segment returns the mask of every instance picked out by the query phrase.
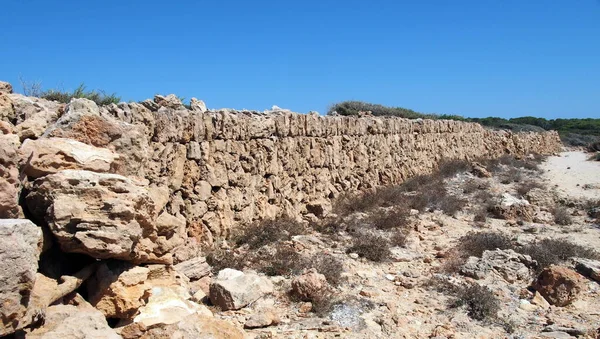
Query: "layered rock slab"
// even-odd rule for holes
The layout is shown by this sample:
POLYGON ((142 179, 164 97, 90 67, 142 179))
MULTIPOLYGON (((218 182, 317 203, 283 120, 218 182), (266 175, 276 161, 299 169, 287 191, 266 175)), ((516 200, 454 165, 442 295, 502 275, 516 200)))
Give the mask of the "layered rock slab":
POLYGON ((3 265, 0 265, 0 336, 12 333, 23 324, 19 324, 26 313, 35 281, 42 241, 42 229, 30 221, 22 219, 0 219, 0 261, 3 265))
POLYGON ((154 202, 141 182, 116 174, 97 173, 84 170, 66 170, 37 179, 33 182, 26 197, 26 203, 33 215, 46 222, 64 252, 82 253, 100 259, 117 259, 140 263, 172 263, 170 251, 183 242, 181 235, 185 230, 169 230, 167 234, 156 228, 156 210, 154 202))

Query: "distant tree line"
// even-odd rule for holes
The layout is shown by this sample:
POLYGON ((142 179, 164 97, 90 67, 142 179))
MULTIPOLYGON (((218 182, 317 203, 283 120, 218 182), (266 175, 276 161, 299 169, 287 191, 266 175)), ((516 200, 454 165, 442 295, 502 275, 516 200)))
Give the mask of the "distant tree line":
POLYGON ((502 129, 514 131, 532 131, 536 132, 548 130, 557 130, 565 144, 573 146, 586 146, 592 143, 600 141, 600 119, 587 118, 583 119, 547 119, 528 116, 508 119, 497 117, 475 118, 467 118, 459 115, 437 114, 427 114, 414 111, 410 109, 399 107, 391 107, 358 101, 345 101, 331 106, 328 111, 328 115, 337 114, 346 116, 351 115, 358 115, 362 112, 368 112, 375 116, 394 116, 411 119, 441 119, 454 120, 479 123, 484 126, 495 129, 502 129))

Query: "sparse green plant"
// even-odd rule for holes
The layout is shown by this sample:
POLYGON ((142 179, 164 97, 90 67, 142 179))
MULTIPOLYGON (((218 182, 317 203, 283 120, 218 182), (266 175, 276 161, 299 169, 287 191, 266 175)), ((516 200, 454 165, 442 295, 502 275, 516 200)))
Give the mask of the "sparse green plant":
POLYGON ((268 219, 246 225, 240 228, 237 234, 233 234, 233 240, 239 245, 247 244, 250 249, 257 249, 265 245, 285 240, 289 240, 296 235, 306 234, 308 231, 307 227, 302 223, 296 220, 289 218, 279 218, 277 219, 268 219))
POLYGON ((568 209, 565 207, 561 205, 556 205, 551 211, 554 218, 554 221, 556 224, 565 226, 573 224, 573 219, 568 209))
POLYGON ((451 305, 453 307, 459 307, 466 306, 468 314, 471 318, 478 320, 485 320, 497 318, 497 314, 500 309, 500 301, 489 288, 480 285, 475 283, 467 287, 457 290, 456 298, 451 305))
POLYGON ((529 244, 517 250, 519 252, 531 256, 531 258, 537 262, 537 270, 539 271, 551 265, 557 265, 563 263, 568 260, 575 257, 593 259, 600 259, 600 254, 592 249, 571 242, 565 239, 544 239, 529 244))
POLYGON ((352 246, 346 250, 350 253, 356 253, 360 256, 375 262, 381 262, 387 260, 391 254, 387 239, 379 235, 366 232, 358 236, 354 237, 352 246))
POLYGON ((74 98, 83 98, 88 99, 94 101, 97 105, 102 106, 106 105, 119 103, 121 98, 114 94, 107 94, 103 91, 93 90, 90 91, 86 89, 86 86, 82 83, 72 92, 58 90, 52 89, 39 93, 39 97, 47 100, 56 101, 63 103, 68 103, 74 98))

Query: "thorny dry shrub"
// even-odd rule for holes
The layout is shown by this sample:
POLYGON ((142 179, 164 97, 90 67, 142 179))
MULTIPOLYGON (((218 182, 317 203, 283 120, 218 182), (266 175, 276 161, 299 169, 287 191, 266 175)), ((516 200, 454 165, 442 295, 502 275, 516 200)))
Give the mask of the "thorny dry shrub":
POLYGON ((479 206, 474 212, 474 216, 473 221, 478 222, 486 222, 489 214, 488 209, 486 206, 479 206))
POLYGON ((491 185, 489 181, 474 178, 466 181, 462 184, 463 193, 467 194, 471 194, 477 192, 485 191, 489 190, 489 189, 491 185))
POLYGON ((561 205, 558 205, 551 209, 551 212, 554 218, 554 221, 556 224, 565 226, 570 225, 573 223, 573 219, 567 208, 561 205))
POLYGON ((310 265, 307 259, 290 246, 282 243, 278 243, 272 248, 263 248, 256 253, 251 260, 253 261, 252 268, 269 276, 284 276, 288 277, 299 274, 310 265))
POLYGON ((503 184, 509 184, 514 182, 517 183, 522 181, 523 180, 523 176, 522 171, 517 168, 510 168, 500 176, 500 182, 503 184))
POLYGON ((600 152, 600 141, 595 142, 591 143, 590 143, 587 148, 589 152, 600 152))
POLYGON ((457 173, 466 172, 470 170, 471 166, 469 162, 465 160, 449 160, 447 161, 442 161, 438 167, 438 171, 439 175, 447 178, 456 175, 457 173))
POLYGON ((290 240, 292 236, 306 234, 308 230, 304 224, 295 220, 287 218, 278 218, 280 219, 264 220, 246 225, 239 230, 237 234, 233 235, 233 239, 238 246, 245 244, 247 244, 250 249, 257 249, 265 245, 277 242, 279 241, 290 240))
POLYGON ((456 298, 451 305, 453 307, 459 307, 466 306, 468 314, 471 318, 478 320, 487 320, 496 318, 497 314, 500 309, 500 301, 489 288, 480 285, 475 283, 467 287, 461 288, 456 292, 456 298))
POLYGON ((516 192, 521 196, 524 196, 528 194, 531 190, 537 188, 541 188, 539 189, 545 188, 544 184, 538 181, 532 180, 525 180, 527 181, 522 181, 518 184, 516 188, 516 192))
POLYGON ((486 250, 505 249, 514 249, 515 247, 511 237, 499 232, 469 232, 458 240, 458 244, 450 251, 442 267, 442 271, 450 273, 457 272, 471 256, 480 257, 486 250))
POLYGON ((324 275, 328 283, 333 286, 339 286, 343 281, 342 274, 344 271, 343 262, 339 259, 331 255, 320 253, 315 255, 311 258, 311 262, 309 266, 311 266, 316 269, 319 273, 324 275))
POLYGON ((406 241, 407 237, 411 230, 407 229, 396 229, 389 233, 389 244, 392 246, 404 247, 406 245, 406 241))
POLYGON ((424 287, 451 296, 452 300, 449 306, 454 308, 466 306, 469 317, 478 320, 498 320, 497 314, 500 309, 500 301, 491 290, 476 283, 467 286, 453 284, 448 278, 442 275, 435 275, 424 283, 424 287))
POLYGON ((410 227, 410 211, 405 207, 399 207, 393 209, 380 212, 372 214, 369 218, 368 223, 372 225, 375 229, 387 231, 399 228, 406 228, 410 227))
POLYGON ((551 265, 560 264, 574 257, 593 259, 600 259, 600 254, 592 249, 573 243, 565 239, 543 239, 527 245, 516 251, 530 256, 533 260, 537 261, 537 272, 551 265))
POLYGON ((494 159, 482 159, 478 161, 484 165, 487 169, 493 173, 499 173, 512 168, 519 169, 521 168, 529 170, 538 171, 540 170, 539 165, 547 157, 537 154, 533 154, 533 158, 518 159, 513 156, 509 155, 504 155, 498 158, 494 159))
POLYGON ((241 270, 244 266, 243 260, 235 255, 234 251, 215 247, 207 253, 206 258, 207 263, 211 266, 213 273, 217 273, 223 269, 228 268, 241 270))
POLYGON ((356 253, 360 256, 375 262, 380 262, 384 261, 390 257, 391 253, 389 249, 389 244, 386 238, 382 236, 367 232, 361 234, 354 237, 353 240, 352 246, 347 249, 347 253, 356 253))

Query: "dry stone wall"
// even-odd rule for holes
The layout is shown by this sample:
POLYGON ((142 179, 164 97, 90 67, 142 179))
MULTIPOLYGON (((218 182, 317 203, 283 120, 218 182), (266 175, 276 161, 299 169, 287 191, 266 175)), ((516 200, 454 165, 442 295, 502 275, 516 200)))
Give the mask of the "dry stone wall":
MULTIPOLYGON (((159 97, 139 103, 122 103, 99 108, 87 99, 77 99, 65 105, 11 93, 2 93, 2 118, 6 123, 3 140, 20 139, 22 158, 20 171, 30 175, 31 187, 50 187, 47 181, 56 177, 63 170, 89 170, 116 174, 132 178, 153 200, 151 213, 164 222, 180 225, 185 221, 185 236, 204 240, 226 236, 235 225, 262 218, 270 218, 285 214, 295 216, 311 212, 320 213, 322 203, 344 192, 354 192, 376 186, 399 183, 415 175, 430 172, 443 159, 472 159, 482 157, 497 157, 504 154, 551 153, 559 151, 561 144, 557 133, 514 133, 488 130, 477 124, 443 120, 412 120, 396 118, 321 116, 317 114, 298 114, 283 110, 260 112, 227 110, 207 111, 201 101, 196 100, 188 110, 173 96, 159 97)), ((17 190, 21 185, 14 177, 14 169, 5 171, 4 180, 17 190)), ((45 208, 38 216, 43 219, 49 207, 38 203, 35 191, 27 200, 45 208)), ((142 225, 161 223, 132 216, 132 221, 142 225)), ((60 194, 71 195, 79 189, 75 187, 64 187, 60 194)), ((15 205, 8 199, 12 215, 17 214, 15 205)), ((72 177, 87 177, 91 175, 68 172, 72 177)), ((142 234, 162 234, 144 230, 142 234)), ((44 203, 52 202, 51 198, 43 198, 44 203)), ((99 216, 89 215, 95 221, 99 216)))

